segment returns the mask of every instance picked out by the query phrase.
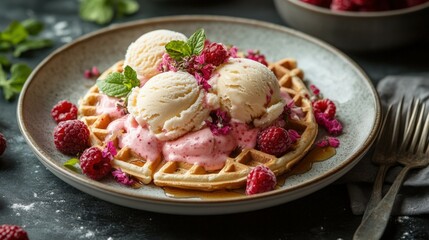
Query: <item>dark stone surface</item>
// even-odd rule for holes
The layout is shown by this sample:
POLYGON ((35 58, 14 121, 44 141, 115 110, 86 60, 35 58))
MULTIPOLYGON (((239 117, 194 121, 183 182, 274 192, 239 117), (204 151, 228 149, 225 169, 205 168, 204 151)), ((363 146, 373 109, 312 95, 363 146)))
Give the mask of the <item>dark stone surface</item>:
MULTIPOLYGON (((141 211, 115 205, 93 197, 75 189, 50 173, 37 159, 25 142, 17 126, 16 117, 17 100, 8 102, 0 97, 0 130, 8 139, 8 148, 0 158, 0 224, 16 224, 24 227, 32 240, 41 239, 223 239, 351 239, 354 231, 360 222, 360 216, 354 216, 350 210, 346 186, 339 184, 334 184, 304 198, 279 206, 252 212, 219 216, 178 216, 141 211)), ((24 62, 34 67, 54 49, 79 36, 102 27, 79 20, 77 10, 79 1, 59 0, 0 0, 0 29, 4 28, 14 19, 22 20, 34 16, 46 22, 46 29, 43 34, 55 40, 55 46, 49 49, 37 51, 30 55, 19 59, 11 59, 15 62, 24 62)), ((225 15, 257 19, 280 24, 284 24, 277 13, 272 2, 259 0, 209 1, 141 1, 141 9, 138 14, 114 21, 120 22, 159 16, 190 14, 202 14, 225 15)), ((429 73, 429 39, 425 39, 419 44, 389 51, 366 54, 350 53, 351 58, 363 67, 375 83, 388 74, 429 73)), ((429 239, 429 216, 401 216, 392 218, 383 239, 429 239)))

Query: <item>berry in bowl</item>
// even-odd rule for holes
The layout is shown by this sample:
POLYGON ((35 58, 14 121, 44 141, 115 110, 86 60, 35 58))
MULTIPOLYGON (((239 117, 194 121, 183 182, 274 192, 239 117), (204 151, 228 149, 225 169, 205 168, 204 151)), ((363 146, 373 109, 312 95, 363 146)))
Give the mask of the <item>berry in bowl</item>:
POLYGON ((274 0, 277 10, 287 25, 291 27, 309 34, 321 39, 343 50, 357 52, 383 50, 412 44, 429 35, 429 28, 425 25, 429 20, 429 1, 423 0, 384 1, 362 0, 274 0))

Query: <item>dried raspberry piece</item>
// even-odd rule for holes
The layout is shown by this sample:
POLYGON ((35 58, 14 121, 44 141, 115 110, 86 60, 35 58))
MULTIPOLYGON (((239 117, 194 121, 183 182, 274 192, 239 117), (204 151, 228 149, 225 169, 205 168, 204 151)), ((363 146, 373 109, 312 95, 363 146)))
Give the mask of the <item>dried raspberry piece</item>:
POLYGON ((330 7, 331 10, 344 11, 354 11, 356 10, 356 6, 357 5, 353 4, 352 0, 332 0, 330 7))
POLYGON ((314 110, 315 113, 323 113, 325 114, 327 118, 332 119, 335 117, 336 112, 336 108, 335 103, 328 99, 320 99, 322 100, 317 100, 312 103, 314 110))
POLYGON ((277 157, 279 157, 285 154, 292 144, 288 131, 283 128, 275 126, 271 126, 263 130, 258 134, 257 141, 257 149, 263 152, 274 155, 277 157))
POLYGON ((51 115, 56 122, 58 123, 62 121, 69 120, 77 119, 77 114, 78 110, 76 106, 72 103, 68 101, 64 100, 63 100, 59 102, 51 109, 51 115))
POLYGON ((226 62, 229 57, 229 53, 224 45, 214 42, 206 44, 206 45, 202 53, 204 57, 205 61, 205 63, 210 64, 214 64, 212 65, 218 66, 223 63, 226 62))
POLYGON ((55 127, 54 132, 54 142, 57 149, 63 153, 69 155, 76 155, 80 153, 90 146, 89 137, 89 132, 88 128, 82 121, 78 120, 67 120, 61 122, 55 127))
POLYGON ((247 177, 246 189, 245 191, 246 195, 251 195, 265 192, 270 191, 274 189, 277 183, 275 174, 267 167, 264 165, 259 165, 257 166, 251 170, 247 177))
POLYGON ((7 147, 7 143, 6 139, 2 133, 0 133, 0 156, 4 153, 7 147))
POLYGON ((3 240, 27 240, 29 239, 27 233, 24 229, 19 226, 15 225, 11 225, 3 224, 4 225, 0 225, 0 239, 3 240))
POLYGON ((84 151, 80 157, 80 165, 83 172, 86 175, 92 179, 97 180, 99 180, 106 176, 111 170, 110 158, 108 157, 103 157, 103 153, 102 152, 99 148, 95 147, 90 147, 84 151))
POLYGON ((266 60, 265 55, 261 54, 258 50, 248 50, 247 55, 245 57, 252 60, 256 61, 266 66, 268 66, 268 62, 266 60))

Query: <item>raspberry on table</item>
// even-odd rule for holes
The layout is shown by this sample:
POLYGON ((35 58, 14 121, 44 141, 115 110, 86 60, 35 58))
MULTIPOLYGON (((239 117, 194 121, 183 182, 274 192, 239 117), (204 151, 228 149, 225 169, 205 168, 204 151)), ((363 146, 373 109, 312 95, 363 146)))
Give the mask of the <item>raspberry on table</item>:
POLYGON ((336 113, 336 108, 335 103, 328 99, 321 99, 313 102, 312 105, 315 113, 323 113, 328 119, 332 119, 335 117, 336 113))
POLYGON ((27 240, 29 239, 26 231, 19 226, 15 225, 11 225, 3 224, 4 225, 0 225, 0 239, 3 240, 27 240))
POLYGON ((4 153, 7 147, 7 144, 6 139, 2 133, 0 133, 0 156, 4 153))
POLYGON ((80 120, 68 120, 60 122, 55 128, 54 131, 54 142, 57 149, 63 153, 69 155, 76 155, 82 152, 90 146, 89 136, 90 134, 88 127, 80 120))
POLYGON ((285 154, 292 144, 288 131, 283 128, 275 126, 271 126, 263 130, 258 134, 257 139, 257 146, 256 144, 257 149, 263 152, 274 155, 277 157, 279 157, 285 154))
POLYGON ((62 121, 69 120, 77 119, 78 108, 72 103, 68 101, 64 100, 63 100, 59 102, 52 108, 51 113, 52 118, 58 123, 62 121))
POLYGON ((259 165, 257 166, 251 170, 247 177, 246 189, 245 191, 246 195, 251 195, 265 192, 270 191, 274 189, 277 183, 276 177, 274 173, 267 167, 264 165, 259 165))
POLYGON ((110 158, 108 157, 103 157, 103 154, 101 150, 97 147, 90 147, 84 151, 80 157, 80 165, 83 172, 86 175, 92 179, 97 180, 99 180, 106 176, 111 170, 110 158))

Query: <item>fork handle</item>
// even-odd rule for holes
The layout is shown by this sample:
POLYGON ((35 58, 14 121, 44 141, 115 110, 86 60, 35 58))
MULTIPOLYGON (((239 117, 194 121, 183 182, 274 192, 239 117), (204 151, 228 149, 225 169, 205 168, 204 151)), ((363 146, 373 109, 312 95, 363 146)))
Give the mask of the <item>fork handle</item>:
POLYGON ((384 180, 385 175, 390 166, 388 165, 381 165, 378 170, 376 178, 374 182, 373 190, 372 191, 371 196, 368 202, 364 213, 362 219, 366 219, 368 216, 374 209, 381 200, 382 198, 382 192, 384 180))
POLYGON ((384 197, 369 215, 362 222, 356 231, 353 238, 355 240, 366 240, 379 239, 381 238, 386 227, 391 213, 396 196, 408 172, 411 168, 409 166, 405 166, 401 171, 396 178, 389 190, 384 197))

